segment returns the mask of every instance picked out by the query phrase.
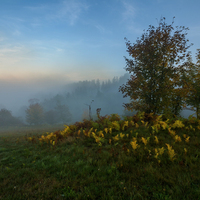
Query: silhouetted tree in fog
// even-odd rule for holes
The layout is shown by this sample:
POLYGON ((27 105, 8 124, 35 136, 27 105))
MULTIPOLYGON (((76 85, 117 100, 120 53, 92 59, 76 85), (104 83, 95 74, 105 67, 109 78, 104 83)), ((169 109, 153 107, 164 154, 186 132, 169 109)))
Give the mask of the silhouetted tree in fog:
POLYGON ((1 109, 0 112, 0 126, 10 126, 23 125, 23 122, 17 118, 13 116, 12 117, 11 111, 10 111, 6 109, 1 109))
POLYGON ((42 124, 44 119, 44 114, 42 106, 38 103, 34 103, 36 104, 30 104, 28 108, 26 110, 26 121, 30 124, 39 125, 37 124, 42 124))

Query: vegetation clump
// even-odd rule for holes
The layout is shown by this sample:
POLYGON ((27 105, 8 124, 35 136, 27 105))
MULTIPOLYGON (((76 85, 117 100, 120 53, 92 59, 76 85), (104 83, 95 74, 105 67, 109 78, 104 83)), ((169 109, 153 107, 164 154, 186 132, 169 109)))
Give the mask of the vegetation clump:
POLYGON ((200 120, 193 118, 186 119, 176 118, 172 120, 166 119, 161 116, 140 112, 133 116, 126 117, 122 120, 116 113, 110 116, 100 117, 95 121, 86 120, 70 125, 65 125, 64 129, 58 131, 15 138, 0 138, 1 149, 0 150, 0 168, 2 172, 0 178, 0 193, 3 199, 15 198, 26 199, 42 198, 73 199, 104 199, 109 196, 110 199, 192 199, 198 199, 200 186, 199 165, 200 147, 200 120))

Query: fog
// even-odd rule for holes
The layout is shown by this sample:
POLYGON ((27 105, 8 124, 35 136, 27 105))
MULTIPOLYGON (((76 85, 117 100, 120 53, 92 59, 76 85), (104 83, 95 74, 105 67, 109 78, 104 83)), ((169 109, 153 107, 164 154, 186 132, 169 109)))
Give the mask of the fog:
POLYGON ((105 115, 113 113, 117 113, 120 115, 124 115, 124 110, 123 103, 129 102, 129 98, 123 98, 122 93, 118 92, 119 86, 125 83, 130 76, 126 74, 120 77, 115 77, 110 80, 88 80, 72 82, 73 81, 53 81, 51 80, 46 82, 37 80, 37 82, 31 81, 30 82, 26 81, 10 81, 12 82, 1 81, 0 91, 1 95, 0 105, 0 109, 6 109, 11 111, 12 115, 21 119, 26 124, 26 110, 30 104, 30 99, 35 99, 42 107, 45 113, 46 112, 56 109, 54 108, 59 105, 66 106, 71 114, 71 118, 70 122, 72 123, 89 117, 89 104, 91 107, 91 113, 93 118, 95 118, 97 108, 101 108, 101 115, 105 115))
MULTIPOLYGON (((68 117, 64 119, 67 121, 62 123, 72 123, 83 120, 84 118, 89 119, 89 107, 91 107, 91 116, 94 120, 96 117, 96 109, 101 108, 100 116, 103 116, 115 113, 119 114, 120 116, 127 115, 131 115, 136 112, 125 112, 123 105, 123 103, 128 103, 130 98, 123 98, 122 92, 118 92, 119 86, 126 83, 129 77, 129 74, 124 74, 123 76, 117 77, 113 77, 113 79, 104 80, 89 80, 72 82, 62 81, 46 81, 46 82, 37 80, 37 82, 1 82, 0 90, 1 96, 0 105, 0 109, 5 109, 11 111, 12 115, 18 118, 26 124, 26 109, 30 106, 31 102, 38 103, 42 106, 44 114, 51 115, 54 110, 59 107, 68 117)), ((186 118, 190 115, 194 113, 193 111, 185 110, 181 112, 181 116, 186 118)))

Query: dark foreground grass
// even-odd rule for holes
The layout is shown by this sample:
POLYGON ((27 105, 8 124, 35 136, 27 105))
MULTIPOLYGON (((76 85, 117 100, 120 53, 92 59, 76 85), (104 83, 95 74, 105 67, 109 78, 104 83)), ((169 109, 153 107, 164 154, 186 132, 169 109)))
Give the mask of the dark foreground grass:
POLYGON ((191 140, 190 146, 186 147, 190 153, 184 160, 166 161, 156 162, 156 159, 143 157, 144 150, 139 149, 137 154, 127 152, 124 144, 117 143, 113 145, 108 145, 99 146, 90 138, 81 139, 71 136, 62 141, 55 146, 28 142, 24 136, 16 137, 12 136, 6 137, 0 137, 0 199, 5 200, 9 200, 56 199, 103 199, 101 200, 112 199, 137 200, 141 199, 170 200, 196 200, 200 199, 200 152, 199 147, 200 140, 199 135, 195 134, 195 140, 191 140))

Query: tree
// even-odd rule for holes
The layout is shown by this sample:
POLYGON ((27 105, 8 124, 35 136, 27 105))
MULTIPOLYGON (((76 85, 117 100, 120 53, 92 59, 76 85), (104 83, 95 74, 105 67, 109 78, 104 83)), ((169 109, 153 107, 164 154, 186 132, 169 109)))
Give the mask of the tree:
POLYGON ((184 75, 185 84, 188 91, 187 93, 186 104, 193 107, 189 109, 196 111, 196 116, 199 120, 200 116, 199 117, 200 113, 200 49, 197 49, 196 57, 197 61, 195 65, 192 61, 192 60, 191 56, 188 57, 187 62, 188 69, 184 75))
POLYGON ((10 111, 6 109, 1 109, 0 112, 0 126, 12 126, 12 125, 14 126, 19 125, 23 125, 23 122, 19 119, 13 116, 12 117, 11 111, 10 111))
POLYGON ((167 25, 164 18, 162 17, 157 28, 150 25, 148 29, 141 37, 137 39, 135 44, 131 45, 130 41, 125 38, 126 41, 127 51, 133 59, 129 59, 125 58, 127 64, 125 68, 131 75, 127 83, 120 86, 119 90, 123 93, 125 97, 130 96, 131 102, 123 105, 129 110, 143 111, 150 114, 151 112, 161 114, 163 113, 168 114, 175 114, 179 112, 182 107, 184 95, 183 90, 180 80, 181 75, 185 69, 184 59, 189 56, 188 49, 191 45, 187 45, 188 40, 186 40, 187 31, 188 29, 183 26, 177 27, 174 32, 173 24, 167 25), (174 111, 172 108, 175 106, 174 111))
POLYGON ((26 110, 26 121, 30 124, 38 125, 39 124, 43 123, 44 116, 43 114, 43 110, 42 106, 38 103, 33 103, 35 104, 30 104, 28 108, 26 110))
POLYGON ((46 112, 45 113, 44 115, 45 121, 46 122, 49 124, 55 124, 59 122, 59 115, 58 111, 54 110, 50 110, 46 112))
POLYGON ((59 103, 57 103, 57 107, 56 105, 55 109, 58 114, 58 121, 64 123, 71 121, 72 117, 72 115, 69 110, 69 108, 65 105, 63 105, 59 103))

